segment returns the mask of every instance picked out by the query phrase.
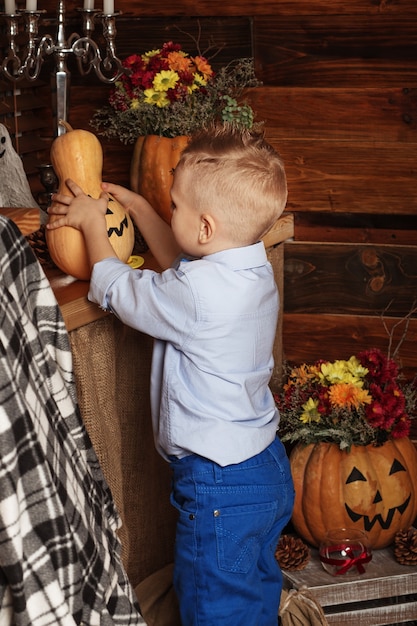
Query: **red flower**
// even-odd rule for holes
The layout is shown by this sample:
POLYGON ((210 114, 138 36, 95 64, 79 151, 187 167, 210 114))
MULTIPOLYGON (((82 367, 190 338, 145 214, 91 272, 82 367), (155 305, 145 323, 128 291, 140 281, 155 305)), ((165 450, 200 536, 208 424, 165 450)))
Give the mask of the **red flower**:
POLYGON ((398 366, 392 359, 388 359, 379 349, 372 349, 371 350, 363 351, 358 354, 358 358, 362 365, 368 369, 369 371, 368 377, 376 383, 382 385, 395 379, 398 374, 398 366))
POLYGON ((328 391, 326 387, 321 386, 318 391, 317 396, 319 403, 317 408, 318 412, 322 415, 328 415, 331 410, 331 406, 330 399, 328 391))
POLYGON ((400 420, 396 422, 390 434, 394 439, 399 438, 405 437, 409 436, 410 432, 410 421, 405 414, 400 420))

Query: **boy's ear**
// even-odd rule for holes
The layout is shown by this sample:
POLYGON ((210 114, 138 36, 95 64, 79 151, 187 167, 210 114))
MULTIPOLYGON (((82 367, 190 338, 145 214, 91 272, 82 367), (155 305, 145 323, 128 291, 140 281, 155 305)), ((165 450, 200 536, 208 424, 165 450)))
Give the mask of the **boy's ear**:
POLYGON ((211 242, 214 237, 216 229, 215 221, 211 215, 207 214, 203 214, 200 219, 199 243, 203 244, 211 242))

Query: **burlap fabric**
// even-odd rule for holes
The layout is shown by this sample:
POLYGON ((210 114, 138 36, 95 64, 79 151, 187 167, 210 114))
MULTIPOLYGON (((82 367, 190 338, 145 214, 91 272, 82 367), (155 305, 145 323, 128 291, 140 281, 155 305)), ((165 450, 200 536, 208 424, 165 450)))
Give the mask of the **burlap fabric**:
POLYGON ((131 583, 135 586, 150 574, 172 562, 176 514, 169 501, 170 485, 170 466, 156 453, 152 432, 149 396, 149 379, 152 345, 152 339, 123 325, 113 316, 109 315, 70 333, 79 402, 83 418, 123 522, 120 533, 123 560, 131 583))
POLYGON ((178 604, 173 588, 172 580, 173 574, 173 564, 169 564, 148 577, 137 586, 135 590, 138 598, 142 613, 146 621, 148 626, 181 626, 181 622, 178 604))

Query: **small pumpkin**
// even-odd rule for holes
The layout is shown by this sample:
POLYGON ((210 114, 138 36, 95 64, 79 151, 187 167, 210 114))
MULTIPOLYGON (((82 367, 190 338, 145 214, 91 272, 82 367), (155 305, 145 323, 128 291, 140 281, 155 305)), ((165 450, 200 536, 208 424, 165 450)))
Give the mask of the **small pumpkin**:
POLYGON ((170 191, 173 179, 173 171, 178 163, 181 153, 188 143, 188 136, 180 136, 172 138, 162 137, 155 135, 148 135, 137 138, 131 162, 130 183, 132 190, 142 195, 153 207, 158 214, 169 224, 171 220, 171 206, 170 191))
MULTIPOLYGON (((65 126, 66 132, 56 138, 52 144, 50 153, 52 166, 59 180, 58 192, 67 195, 73 195, 64 182, 69 178, 78 184, 87 195, 98 198, 101 192, 103 157, 102 147, 97 137, 91 132, 80 129, 73 130, 70 125, 65 122, 60 122, 65 126)), ((84 238, 81 232, 68 226, 57 229, 46 231, 46 239, 50 255, 55 264, 65 273, 82 280, 89 280, 91 273, 84 238)), ((106 217, 107 229, 110 242, 117 256, 124 262, 128 260, 133 250, 135 238, 133 224, 130 217, 119 203, 110 194, 106 217)), ((49 219, 52 223, 59 217, 51 215, 49 219)))
POLYGON ((295 490, 295 499, 292 521, 295 529, 304 540, 315 546, 319 545, 328 531, 335 528, 353 527, 367 532, 371 547, 382 548, 392 543, 397 532, 412 525, 417 516, 417 449, 408 437, 388 441, 382 446, 353 446, 349 452, 340 450, 338 444, 322 442, 305 446, 298 444, 289 455, 295 490))

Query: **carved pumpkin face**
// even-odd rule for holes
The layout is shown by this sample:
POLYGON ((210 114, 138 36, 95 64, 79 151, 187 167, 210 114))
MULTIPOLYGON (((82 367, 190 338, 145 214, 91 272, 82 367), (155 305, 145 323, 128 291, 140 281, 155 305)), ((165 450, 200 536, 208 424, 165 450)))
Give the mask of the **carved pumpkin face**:
MULTIPOLYGON (((395 516, 402 516, 407 510, 410 505, 413 488, 410 484, 410 474, 398 458, 388 459, 383 456, 375 459, 379 465, 367 463, 360 469, 359 463, 354 465, 345 480, 345 508, 350 519, 355 523, 363 523, 363 529, 370 533, 375 525, 389 531, 395 516)), ((347 464, 341 470, 341 479, 345 479, 342 474, 347 464)))
POLYGON ((353 446, 350 452, 341 451, 337 445, 324 443, 295 448, 291 455, 291 465, 296 494, 293 516, 294 527, 305 540, 317 547, 331 528, 356 527, 367 532, 372 548, 381 548, 390 544, 398 530, 410 527, 417 516, 417 452, 412 442, 406 438, 386 442, 382 447, 366 446, 353 446))
MULTIPOLYGON (((91 273, 87 252, 83 236, 81 232, 68 226, 64 226, 58 229, 46 231, 47 243, 52 260, 63 272, 81 280, 89 280, 91 273)), ((106 213, 107 234, 114 250, 119 259, 126 263, 133 250, 135 236, 132 220, 126 213, 124 209, 114 198, 110 197, 106 213)), ((54 220, 57 216, 50 216, 50 221, 54 220)))
POLYGON ((109 196, 109 202, 107 208, 106 215, 107 233, 113 248, 120 259, 121 257, 125 262, 132 251, 134 243, 134 231, 132 221, 123 208, 113 197, 109 196))

